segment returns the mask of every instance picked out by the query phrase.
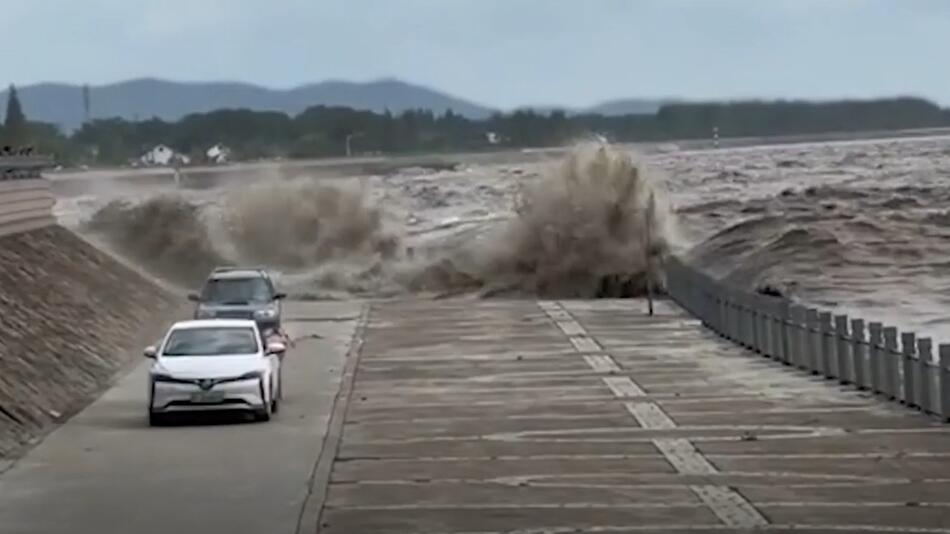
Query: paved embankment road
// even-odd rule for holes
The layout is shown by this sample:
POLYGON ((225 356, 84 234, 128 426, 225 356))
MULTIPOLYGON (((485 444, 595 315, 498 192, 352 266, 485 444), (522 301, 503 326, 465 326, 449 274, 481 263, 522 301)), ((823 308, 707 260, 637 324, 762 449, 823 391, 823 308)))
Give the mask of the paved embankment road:
POLYGON ((110 534, 114 533, 291 534, 302 520, 304 533, 343 534, 402 533, 492 533, 749 532, 950 532, 950 426, 747 353, 715 337, 672 305, 660 304, 656 317, 646 317, 642 301, 570 301, 554 302, 449 300, 375 302, 359 325, 360 304, 294 304, 289 327, 296 338, 316 333, 326 339, 301 339, 288 361, 288 396, 279 416, 272 423, 148 428, 145 423, 143 367, 47 439, 0 478, 0 531, 4 534, 110 534), (354 332, 362 342, 345 362, 343 355, 354 332))
POLYGON ((288 302, 287 330, 298 342, 288 355, 284 375, 286 390, 280 413, 269 423, 246 423, 209 418, 179 426, 156 428, 146 426, 146 361, 90 407, 57 430, 0 477, 0 534, 293 534, 308 494, 308 483, 318 457, 342 372, 344 359, 360 315, 360 304, 317 304, 288 302))
POLYGON ((682 532, 767 530, 777 532, 950 532, 950 428, 909 410, 878 401, 739 350, 713 336, 674 307, 663 305, 658 316, 646 317, 642 301, 555 302, 445 301, 377 303, 371 309, 358 362, 342 381, 348 404, 335 410, 327 453, 318 467, 317 494, 326 501, 320 520, 322 533, 682 532))

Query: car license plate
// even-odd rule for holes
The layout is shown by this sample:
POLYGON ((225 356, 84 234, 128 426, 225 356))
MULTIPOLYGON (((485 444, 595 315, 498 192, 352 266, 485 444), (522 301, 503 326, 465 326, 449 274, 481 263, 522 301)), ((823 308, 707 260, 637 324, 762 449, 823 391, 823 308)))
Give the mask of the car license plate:
POLYGON ((224 399, 224 392, 204 391, 192 394, 191 399, 192 403, 199 403, 203 404, 212 403, 221 403, 224 399))

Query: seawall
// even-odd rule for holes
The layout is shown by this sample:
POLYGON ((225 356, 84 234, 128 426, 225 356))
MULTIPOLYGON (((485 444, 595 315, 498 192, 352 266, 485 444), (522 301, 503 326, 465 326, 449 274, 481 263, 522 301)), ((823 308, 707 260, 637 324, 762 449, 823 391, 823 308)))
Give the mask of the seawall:
POLYGON ((32 176, 0 180, 0 470, 5 458, 10 458, 90 402, 139 354, 140 347, 156 339, 181 307, 181 299, 64 228, 56 225, 50 212, 53 202, 46 180, 32 176))

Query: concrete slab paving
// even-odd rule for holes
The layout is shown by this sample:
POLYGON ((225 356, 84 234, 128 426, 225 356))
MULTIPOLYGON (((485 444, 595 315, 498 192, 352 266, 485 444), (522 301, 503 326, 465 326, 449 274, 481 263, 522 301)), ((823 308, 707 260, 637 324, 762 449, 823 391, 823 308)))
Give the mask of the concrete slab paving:
POLYGON ((285 397, 279 413, 269 423, 249 423, 232 417, 220 416, 183 420, 181 425, 150 429, 146 416, 146 361, 88 408, 62 426, 0 476, 0 534, 157 534, 180 533, 227 534, 295 534, 308 494, 308 483, 320 452, 333 403, 341 379, 344 357, 353 335, 361 304, 288 303, 286 329, 298 341, 285 360, 285 397))
POLYGON ((766 360, 722 341, 669 302, 658 303, 655 317, 645 315, 646 303, 636 300, 570 301, 492 301, 448 300, 391 302, 372 304, 344 410, 339 411, 340 432, 322 484, 326 484, 318 531, 328 533, 446 533, 571 532, 950 532, 950 427, 919 414, 766 360))

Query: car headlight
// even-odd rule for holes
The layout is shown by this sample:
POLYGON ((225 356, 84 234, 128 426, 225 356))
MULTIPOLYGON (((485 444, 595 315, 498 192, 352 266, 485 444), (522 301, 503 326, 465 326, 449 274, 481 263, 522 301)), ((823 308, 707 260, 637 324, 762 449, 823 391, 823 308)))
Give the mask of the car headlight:
POLYGON ((263 310, 259 310, 254 313, 256 319, 272 319, 276 318, 277 314, 276 310, 272 309, 267 309, 263 310))
POLYGON ((237 380, 245 380, 258 379, 263 376, 263 371, 253 371, 244 374, 238 377, 237 380))

